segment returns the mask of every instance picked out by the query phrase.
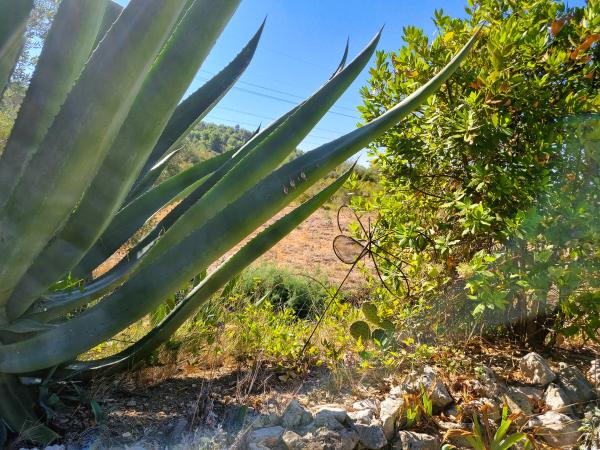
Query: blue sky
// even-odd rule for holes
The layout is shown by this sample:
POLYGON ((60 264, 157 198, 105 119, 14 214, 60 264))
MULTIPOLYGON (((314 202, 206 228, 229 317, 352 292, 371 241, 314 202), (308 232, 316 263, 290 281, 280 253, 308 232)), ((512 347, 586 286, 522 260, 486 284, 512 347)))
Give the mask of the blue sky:
MULTIPOLYGON (((398 49, 402 44, 402 28, 407 25, 414 25, 425 29, 426 33, 433 37, 434 31, 431 18, 436 7, 453 16, 463 16, 467 0, 271 0, 244 0, 194 80, 191 89, 196 89, 231 60, 253 35, 265 16, 269 17, 254 59, 242 78, 205 120, 228 125, 238 124, 245 129, 254 129, 260 122, 264 126, 312 93, 328 78, 339 63, 347 37, 350 37, 350 58, 354 57, 369 41, 383 24, 385 29, 378 48, 387 50, 398 49)), ((354 129, 359 120, 356 106, 362 103, 358 90, 369 79, 367 68, 299 147, 304 150, 309 150, 354 129)), ((116 0, 123 5, 129 0, 116 0)), ((583 0, 569 3, 582 4, 583 0)))

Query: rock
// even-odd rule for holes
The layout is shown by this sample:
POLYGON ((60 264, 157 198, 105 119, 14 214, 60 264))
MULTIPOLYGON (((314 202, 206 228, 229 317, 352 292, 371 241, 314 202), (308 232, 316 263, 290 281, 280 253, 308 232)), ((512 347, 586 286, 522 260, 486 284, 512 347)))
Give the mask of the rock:
POLYGON ((589 383, 582 372, 575 367, 568 367, 562 370, 561 370, 558 376, 559 383, 566 395, 570 403, 579 406, 585 406, 584 404, 596 398, 596 393, 593 386, 589 383))
POLYGON ((588 377, 590 381, 594 386, 598 394, 599 393, 600 395, 600 359, 595 359, 597 360, 592 361, 591 366, 588 372, 588 377))
POLYGON ((380 419, 382 423, 385 437, 389 440, 394 436, 395 426, 396 422, 400 417, 400 416, 404 402, 402 399, 388 398, 381 402, 380 409, 380 419))
POLYGON ((408 391, 416 392, 420 392, 423 387, 431 398, 434 413, 439 413, 450 404, 454 401, 443 382, 437 380, 437 374, 434 368, 430 366, 426 366, 419 372, 414 372, 408 377, 407 384, 408 391))
POLYGON ((129 439, 133 437, 131 436, 133 436, 131 432, 123 432, 121 436, 126 439, 129 439))
POLYGON ((535 404, 542 401, 544 397, 545 391, 539 388, 531 386, 513 386, 513 389, 527 396, 532 404, 535 404))
POLYGON ((281 419, 278 415, 274 414, 261 414, 254 417, 251 421, 250 426, 252 429, 265 428, 281 425, 281 419))
POLYGON ((425 434, 408 431, 399 431, 398 436, 399 440, 394 444, 393 449, 398 450, 438 450, 442 447, 437 437, 425 434))
POLYGON ((53 445, 49 446, 48 446, 43 450, 65 450, 65 446, 63 445, 53 445))
POLYGON ((499 398, 506 392, 507 386, 503 382, 499 380, 494 371, 490 368, 486 366, 483 366, 483 370, 478 374, 478 380, 483 388, 481 393, 483 397, 494 398, 499 398))
POLYGON ((558 412, 566 414, 572 414, 574 413, 573 409, 570 405, 568 397, 564 390, 555 384, 550 384, 545 392, 544 401, 549 410, 558 412))
POLYGON ((375 411, 371 409, 365 409, 357 411, 349 412, 348 415, 351 420, 355 423, 360 424, 367 424, 367 425, 371 423, 375 417, 375 411))
POLYGON ((176 443, 180 441, 182 437, 188 426, 188 421, 183 418, 178 420, 171 431, 168 440, 172 443, 176 443))
POLYGON ((316 409, 316 413, 314 419, 311 423, 296 430, 300 438, 293 435, 287 435, 286 439, 289 441, 286 445, 291 448, 320 450, 321 449, 341 450, 352 449, 357 445, 359 438, 356 427, 350 419, 345 409, 334 406, 322 406, 316 409))
POLYGON ((390 390, 389 395, 394 398, 400 398, 406 393, 406 389, 402 386, 393 386, 390 390))
POLYGON ((372 399, 366 399, 355 402, 352 406, 352 409, 357 410, 362 410, 369 409, 375 411, 379 410, 379 406, 380 402, 378 400, 372 399))
POLYGON ((302 436, 292 432, 286 432, 282 438, 288 449, 293 450, 353 450, 358 443, 358 433, 354 430, 347 429, 333 430, 323 427, 321 427, 302 436))
POLYGON ((288 449, 293 450, 298 450, 302 449, 302 446, 304 442, 302 436, 292 431, 288 430, 282 436, 282 440, 288 449))
POLYGON ((444 416, 452 421, 456 421, 457 417, 459 413, 459 410, 456 405, 450 405, 443 413, 444 416))
POLYGON ((314 417, 314 425, 317 427, 328 426, 331 428, 331 423, 337 422, 340 424, 345 424, 349 419, 347 411, 345 409, 337 407, 326 406, 318 409, 314 417))
POLYGON ((307 425, 313 421, 313 415, 306 409, 295 399, 289 403, 284 412, 281 418, 281 424, 284 428, 289 429, 295 429, 307 425))
POLYGON ((247 450, 271 450, 270 448, 264 445, 260 444, 251 443, 247 445, 247 450))
POLYGON ((521 414, 515 421, 515 425, 523 425, 527 420, 527 416, 531 416, 533 413, 533 407, 529 399, 529 397, 522 392, 512 387, 509 387, 504 397, 511 413, 521 414))
POLYGON ((359 443, 366 449, 380 449, 387 445, 387 440, 384 434, 382 427, 377 425, 368 425, 358 424, 355 425, 358 436, 359 443))
POLYGON ((273 448, 282 443, 281 439, 284 432, 284 428, 280 426, 273 426, 275 427, 262 428, 251 431, 246 438, 246 443, 249 449, 253 445, 259 449, 266 448, 273 448))
POLYGON ((551 369, 545 359, 535 352, 531 352, 520 359, 520 369, 529 384, 539 385, 544 386, 550 383, 556 379, 556 375, 551 369))
POLYGON ((570 448, 576 445, 581 433, 578 429, 580 425, 578 421, 575 421, 567 415, 554 411, 549 411, 542 415, 536 416, 529 421, 527 425, 530 428, 535 428, 535 432, 536 436, 548 444, 553 448, 570 448))

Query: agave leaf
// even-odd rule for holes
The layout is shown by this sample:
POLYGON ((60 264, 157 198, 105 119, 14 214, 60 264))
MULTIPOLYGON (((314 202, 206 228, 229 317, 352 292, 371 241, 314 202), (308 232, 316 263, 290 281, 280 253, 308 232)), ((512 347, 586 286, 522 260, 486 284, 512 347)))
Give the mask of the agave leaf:
POLYGON ((330 78, 330 80, 332 79, 341 72, 344 68, 347 60, 349 49, 349 37, 346 42, 346 44, 344 52, 341 60, 338 66, 330 78))
MULTIPOLYGON (((196 274, 201 272, 211 263, 312 185, 333 168, 392 126, 402 117, 417 106, 455 71, 474 43, 475 36, 444 69, 429 82, 384 115, 347 135, 302 156, 284 165, 262 180, 202 225, 196 228, 179 242, 156 255, 154 259, 141 266, 136 273, 119 288, 93 307, 74 318, 52 329, 21 341, 0 346, 0 371, 7 373, 25 373, 64 363, 74 355, 82 352, 111 337, 158 306, 162 300, 181 287, 196 274), (213 239, 215 230, 219 233, 220 239, 213 239), (20 358, 25 353, 29 358, 20 358)), ((177 222, 190 220, 191 216, 187 213, 177 222)), ((162 239, 148 252, 153 252, 162 239)))
POLYGON ((210 299, 212 295, 224 286, 245 268, 273 246, 306 219, 326 201, 342 186, 352 172, 350 170, 340 178, 294 210, 278 220, 257 235, 201 282, 169 313, 165 319, 138 342, 115 356, 99 360, 73 363, 59 372, 58 376, 71 378, 75 376, 86 376, 100 372, 107 375, 107 371, 114 372, 133 367, 169 338, 201 305, 210 299))
MULTIPOLYGON (((190 194, 173 210, 139 243, 128 253, 128 257, 138 257, 143 254, 141 250, 147 247, 174 224, 181 216, 201 198, 214 187, 217 182, 242 159, 271 138, 275 133, 280 131, 282 125, 300 109, 307 102, 304 102, 276 120, 264 130, 256 135, 243 146, 234 157, 213 174, 209 179, 190 194)), ((95 245, 79 266, 76 273, 83 276, 89 272, 112 254, 129 238, 131 234, 122 234, 118 240, 112 240, 111 244, 107 245, 107 239, 101 238, 102 249, 99 244, 95 245)), ((343 67, 347 55, 345 51, 339 67, 343 67)), ((271 151, 270 148, 263 151, 271 151)), ((227 72, 226 68, 222 73, 227 72)))
POLYGON ((14 38, 15 35, 23 28, 23 24, 28 20, 30 13, 33 7, 33 0, 0 0, 0 7, 4 14, 0 18, 0 51, 4 50, 14 38))
POLYGON ((11 324, 19 327, 21 322, 32 320, 44 323, 63 317, 67 314, 80 308, 100 298, 120 285, 131 275, 134 269, 139 262, 135 259, 128 259, 120 262, 116 268, 89 283, 84 288, 67 291, 62 291, 50 293, 43 296, 40 301, 36 302, 24 316, 11 324))
MULTIPOLYGON (((167 230, 146 258, 150 260, 178 242, 212 217, 224 207, 240 196, 243 192, 278 166, 297 146, 348 87, 368 62, 376 47, 380 37, 379 32, 363 51, 346 67, 329 81, 311 97, 296 108, 284 122, 242 159, 209 191, 184 213, 188 220, 179 220, 167 230)), ((282 187, 292 179, 281 185, 282 187)))
POLYGON ((0 397, 2 400, 0 403, 0 416, 11 431, 18 433, 23 439, 46 445, 60 437, 54 432, 39 422, 38 418, 34 415, 34 407, 35 403, 31 394, 27 388, 21 385, 16 377, 4 374, 0 374, 0 397))
POLYGON ((0 446, 4 447, 6 443, 8 436, 8 431, 6 428, 6 427, 2 421, 0 421, 0 446))
POLYGON ((247 198, 241 198, 193 234, 188 240, 164 255, 163 261, 141 269, 128 280, 118 289, 106 297, 97 305, 89 309, 78 316, 52 329, 17 343, 0 346, 0 370, 10 373, 14 370, 19 373, 33 371, 64 362, 74 355, 112 336, 129 323, 137 320, 159 305, 162 300, 196 274, 200 272, 259 225, 270 217, 277 209, 286 204, 285 196, 277 186, 277 191, 257 202, 253 195, 249 197, 254 201, 249 203, 247 198), (28 358, 15 358, 16 353, 27 348, 28 358), (211 239, 217 229, 222 239, 211 239), (77 339, 69 339, 68 336, 77 336, 77 339))
POLYGON ((181 151, 182 147, 180 147, 168 153, 159 161, 140 179, 138 184, 135 189, 132 189, 124 203, 127 204, 132 199, 136 198, 151 188, 159 177, 162 172, 176 155, 181 151))
POLYGON ((16 39, 10 43, 8 47, 4 49, 0 55, 0 100, 2 100, 5 91, 8 86, 9 81, 23 46, 23 42, 16 39))
POLYGON ((18 334, 23 334, 34 333, 44 331, 49 329, 53 327, 54 325, 46 323, 31 319, 25 319, 14 323, 0 327, 0 332, 6 332, 18 334))
MULTIPOLYGON (((178 106, 166 127, 155 148, 160 156, 177 146, 182 138, 211 110, 220 99, 233 85, 249 65, 261 35, 264 23, 241 52, 217 75, 185 100, 178 106)), ((131 237, 132 231, 125 230, 126 234, 115 234, 116 227, 114 222, 84 258, 77 270, 78 274, 86 274, 111 255, 127 240, 131 237)), ((137 180, 137 185, 127 197, 125 203, 131 203, 132 199, 138 197, 148 189, 159 177, 164 166, 160 167, 151 166, 156 169, 146 173, 146 168, 141 173, 141 179, 137 180)))
POLYGON ((156 168, 157 163, 169 152, 178 146, 183 138, 198 124, 229 91, 245 71, 249 65, 254 55, 266 22, 263 22, 258 30, 252 38, 240 52, 226 67, 187 98, 178 106, 165 128, 161 136, 146 162, 128 199, 134 198, 147 190, 158 178, 162 172, 162 168, 156 168))
POLYGON ((101 40, 104 38, 110 28, 116 21, 123 10, 123 7, 111 0, 108 0, 104 15, 98 32, 96 38, 93 48, 96 48, 101 40))
POLYGON ((60 5, 44 45, 37 65, 5 149, 0 158, 0 211, 10 196, 30 160, 38 149, 38 147, 80 73, 92 50, 106 5, 106 0, 64 0, 60 5))
MULTIPOLYGON (((207 192, 242 158, 252 149, 269 136, 271 132, 289 116, 289 112, 281 117, 263 131, 254 136, 208 178, 198 186, 188 195, 165 217, 133 248, 128 251, 126 259, 138 258, 143 254, 142 250, 146 248, 185 213, 193 204, 207 192)), ((109 257, 131 237, 132 231, 119 225, 120 230, 117 232, 116 218, 107 231, 82 260, 75 272, 77 276, 84 277, 109 257)), ((144 195, 129 204, 127 209, 135 202, 147 197, 144 195)), ((119 219, 121 223, 125 225, 127 221, 119 219)), ((134 220, 134 214, 130 220, 134 220)))
POLYGON ((56 281, 64 276, 75 266, 108 226, 114 214, 122 203, 148 155, 156 143, 163 129, 205 58, 241 0, 220 1, 216 4, 207 0, 196 0, 183 17, 147 77, 122 127, 93 180, 77 207, 59 233, 37 257, 34 263, 20 282, 8 303, 8 316, 14 320, 26 311, 32 303, 56 281))
POLYGON ((33 0, 0 0, 0 10, 4 13, 0 19, 0 99, 2 98, 4 91, 22 48, 27 21, 30 13, 33 7, 33 0))
MULTIPOLYGON (((303 106, 304 102, 281 116, 260 133, 260 126, 251 138, 238 152, 235 156, 217 171, 204 183, 199 186, 178 205, 158 224, 132 249, 128 253, 127 258, 137 258, 147 253, 141 251, 145 249, 174 224, 182 215, 211 189, 237 162, 249 154, 266 141, 293 115, 303 106)), ((106 246, 106 239, 101 239, 104 249, 98 249, 99 245, 95 246, 81 263, 78 272, 79 276, 84 276, 112 254, 129 238, 130 234, 122 234, 119 240, 115 240, 112 245, 106 246)), ((348 51, 348 43, 343 56, 337 69, 336 74, 344 67, 348 51)))
POLYGON ((138 230, 159 211, 164 207, 175 200, 175 197, 187 188, 212 173, 224 164, 233 155, 231 151, 214 157, 208 160, 198 163, 192 167, 164 181, 149 191, 134 200, 117 213, 110 225, 99 240, 86 255, 80 266, 74 274, 79 277, 87 276, 91 271, 123 245, 138 230))
POLYGON ((4 307, 15 286, 36 257, 72 212, 112 144, 131 107, 154 60, 168 37, 185 4, 185 0, 132 0, 90 58, 35 154, 25 169, 0 215, 0 254, 11 263, 0 266, 0 308, 4 307))

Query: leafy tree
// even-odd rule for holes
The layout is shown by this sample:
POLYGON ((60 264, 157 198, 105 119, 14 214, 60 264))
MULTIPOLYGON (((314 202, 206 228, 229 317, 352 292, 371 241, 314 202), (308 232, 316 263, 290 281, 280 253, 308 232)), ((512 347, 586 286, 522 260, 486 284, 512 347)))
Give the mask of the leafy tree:
MULTIPOLYGON (((371 196, 355 199, 355 207, 378 210, 382 216, 381 226, 390 232, 382 243, 388 251, 403 254, 412 300, 430 299, 467 282, 460 268, 481 261, 477 274, 482 275, 494 256, 522 224, 526 211, 550 189, 555 187, 565 161, 562 117, 600 110, 598 61, 600 56, 600 2, 595 0, 580 8, 569 8, 557 0, 470 0, 466 18, 451 18, 438 9, 433 16, 438 35, 431 40, 420 28, 404 28, 405 45, 399 51, 379 52, 368 83, 361 91, 364 103, 360 110, 365 122, 379 116, 413 91, 444 64, 481 23, 485 24, 480 42, 453 78, 421 108, 371 146, 374 163, 381 173, 380 190, 371 196)), ((515 298, 491 288, 484 309, 504 309, 515 298)), ((397 270, 387 274, 396 279, 399 292, 409 293, 397 270)))

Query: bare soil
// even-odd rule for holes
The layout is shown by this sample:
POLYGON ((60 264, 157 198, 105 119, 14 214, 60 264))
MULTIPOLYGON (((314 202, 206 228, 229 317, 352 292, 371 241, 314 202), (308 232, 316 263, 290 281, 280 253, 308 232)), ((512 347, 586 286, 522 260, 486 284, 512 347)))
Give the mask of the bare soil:
MULTIPOLYGON (((336 218, 337 211, 329 210, 321 208, 314 213, 292 232, 256 261, 255 264, 268 263, 289 269, 294 272, 316 276, 325 276, 332 284, 337 285, 342 282, 348 271, 350 266, 340 261, 335 255, 332 247, 334 238, 341 232, 337 229, 336 218)), ((364 292, 364 276, 357 267, 350 275, 344 286, 345 290, 355 294, 364 292)), ((213 264, 208 271, 212 270, 243 245, 252 237, 267 226, 291 211, 294 207, 288 206, 253 234, 213 264)), ((94 276, 98 276, 107 271, 125 256, 131 244, 127 243, 94 272, 94 276)), ((161 211, 152 219, 151 224, 156 223, 172 210, 172 206, 161 211)))

